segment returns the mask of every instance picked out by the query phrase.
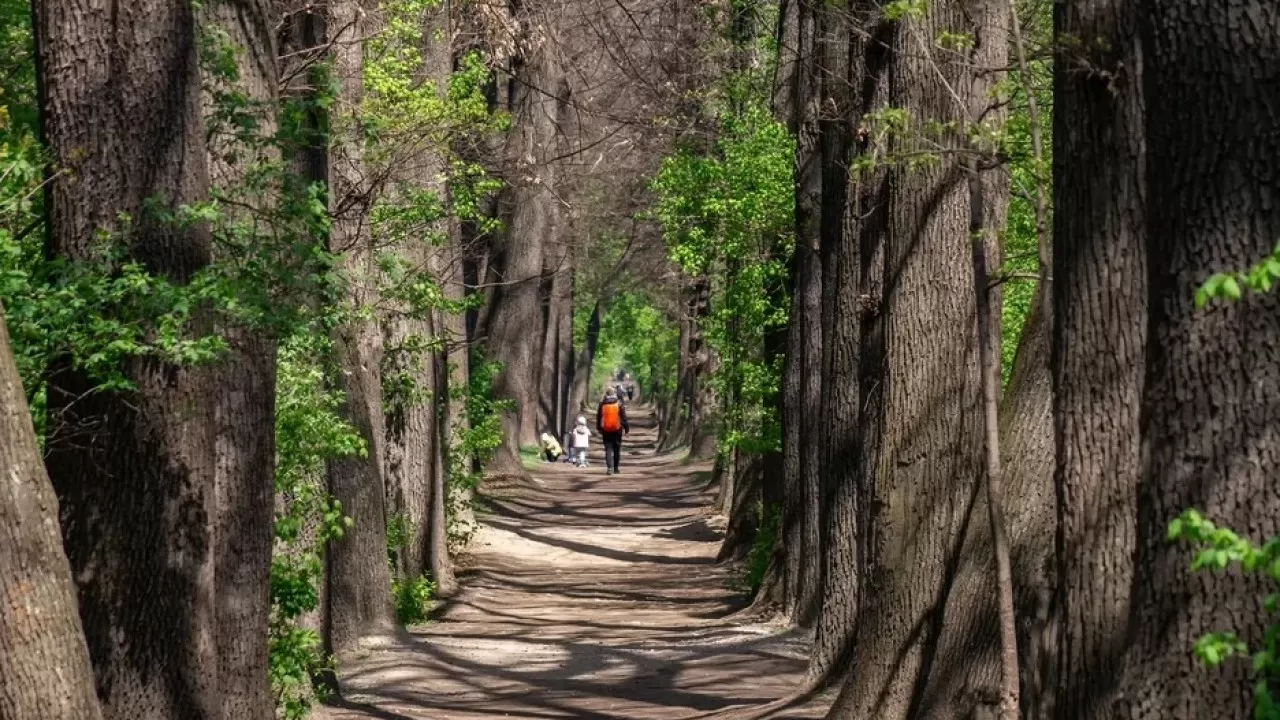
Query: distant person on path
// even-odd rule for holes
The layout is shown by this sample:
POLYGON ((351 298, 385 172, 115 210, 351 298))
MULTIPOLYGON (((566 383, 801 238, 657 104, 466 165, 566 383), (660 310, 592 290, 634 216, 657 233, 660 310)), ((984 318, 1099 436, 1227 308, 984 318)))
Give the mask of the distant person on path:
POLYGON ((605 452, 606 474, 618 474, 622 438, 624 434, 629 434, 629 426, 624 408, 614 388, 609 388, 599 406, 596 419, 597 431, 601 434, 605 452))
POLYGON ((628 402, 632 401, 634 398, 634 384, 628 384, 625 389, 626 395, 628 402))
POLYGON ((563 454, 563 450, 559 442, 548 432, 543 432, 540 438, 542 448, 546 462, 554 462, 563 454))
POLYGON ((591 433, 587 425, 585 417, 579 416, 572 434, 572 445, 574 454, 574 458, 578 467, 588 467, 587 452, 589 448, 591 433))

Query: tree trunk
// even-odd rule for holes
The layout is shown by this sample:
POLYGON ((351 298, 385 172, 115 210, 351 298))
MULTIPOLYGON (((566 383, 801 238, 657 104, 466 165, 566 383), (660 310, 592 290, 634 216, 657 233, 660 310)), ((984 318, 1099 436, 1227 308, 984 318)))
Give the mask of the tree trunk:
POLYGON ((1139 409, 1143 381, 1146 328, 1146 273, 1141 212, 1143 207, 1140 60, 1136 37, 1136 4, 1131 0, 1075 0, 1055 6, 1055 33, 1061 46, 1076 48, 1062 55, 1055 68, 1053 155, 1054 314, 1051 356, 1054 430, 1057 448, 1054 480, 1057 510, 1055 619, 1061 629, 1054 717, 1064 720, 1109 719, 1128 624, 1134 530, 1135 496, 1139 464, 1139 409))
POLYGON ((711 374, 713 361, 711 351, 702 335, 701 323, 710 313, 710 287, 708 279, 704 277, 695 282, 692 305, 693 311, 690 323, 689 353, 692 361, 688 394, 690 405, 688 424, 690 430, 688 458, 692 461, 703 460, 713 457, 716 452, 716 424, 718 420, 712 411, 715 400, 704 378, 711 374))
POLYGON ((540 431, 545 430, 561 441, 567 429, 564 424, 566 413, 564 405, 564 381, 568 374, 564 367, 572 364, 571 347, 565 347, 565 337, 571 338, 572 310, 572 264, 568 246, 559 238, 553 238, 547 244, 544 271, 547 278, 547 304, 543 329, 540 381, 538 390, 540 407, 540 431))
POLYGON ((1255 711, 1254 676, 1248 659, 1227 661, 1221 668, 1204 669, 1188 649, 1201 635, 1225 629, 1236 632, 1252 651, 1260 650, 1273 617, 1263 609, 1263 597, 1275 587, 1267 572, 1192 573, 1189 569, 1196 548, 1166 541, 1168 523, 1185 509, 1196 508, 1217 525, 1229 527, 1262 544, 1280 532, 1280 498, 1274 483, 1280 464, 1280 421, 1274 401, 1280 391, 1280 294, 1251 292, 1238 302, 1218 300, 1199 310, 1192 300, 1208 273, 1241 270, 1272 254, 1280 228, 1273 160, 1280 155, 1280 137, 1258 129, 1274 126, 1273 91, 1280 60, 1280 15, 1260 2, 1157 1, 1148 3, 1140 21, 1146 112, 1148 327, 1147 373, 1142 402, 1142 469, 1137 498, 1136 548, 1130 630, 1114 717, 1134 719, 1248 718, 1255 711))
POLYGON ((4 612, 0 612, 0 677, 5 679, 0 691, 0 719, 96 720, 101 717, 93 674, 77 607, 70 569, 57 528, 57 501, 38 449, 32 421, 10 348, 4 314, 0 307, 0 475, 6 479, 0 486, 0 597, 5 598, 4 612))
POLYGON ((503 441, 488 469, 491 473, 523 476, 527 474, 520 461, 519 446, 537 442, 538 396, 537 382, 541 328, 539 295, 546 235, 556 227, 555 168, 541 160, 555 142, 558 95, 567 96, 567 85, 546 48, 541 48, 517 67, 513 82, 513 118, 506 149, 508 183, 502 215, 509 218, 505 229, 496 238, 502 258, 501 283, 494 291, 487 330, 490 357, 503 364, 493 383, 496 396, 513 400, 516 407, 502 415, 503 441))
MULTIPOLYGON (((1054 577, 1050 573, 1053 550, 1053 446, 1049 362, 1051 287, 1039 287, 1020 340, 1010 380, 1000 407, 1000 433, 1007 523, 1013 569, 1015 600, 1019 621, 1019 651, 1026 717, 1044 717, 1029 712, 1041 699, 1054 651, 1052 640, 1044 635, 1054 577)), ((953 587, 946 601, 943 628, 935 658, 919 706, 921 719, 965 717, 979 717, 998 701, 1000 632, 990 601, 996 594, 991 527, 982 521, 983 506, 975 503, 960 562, 953 587)))
MULTIPOLYGON (((867 422, 879 428, 879 450, 870 480, 871 506, 865 586, 859 588, 860 605, 850 675, 828 717, 893 720, 912 717, 918 690, 929 667, 942 620, 941 607, 953 580, 964 522, 974 501, 982 471, 982 430, 979 370, 973 339, 975 297, 970 277, 969 198, 958 154, 945 150, 930 167, 895 166, 891 171, 889 222, 884 265, 884 348, 887 360, 884 377, 871 380, 884 386, 879 418, 867 422)), ((925 17, 899 23, 889 86, 890 104, 911 112, 911 128, 893 140, 894 153, 930 152, 936 143, 959 150, 968 144, 955 129, 926 140, 932 122, 964 122, 972 98, 988 98, 984 88, 970 67, 929 57, 926 50, 941 31, 974 35, 987 55, 1004 53, 1006 48, 987 39, 987 15, 959 2, 932 3, 925 17), (951 89, 961 94, 959 107, 951 89)))
MULTIPOLYGON (((833 194, 824 204, 823 232, 820 247, 820 327, 822 339, 818 370, 821 380, 819 405, 811 412, 827 425, 818 454, 819 475, 816 502, 818 513, 806 544, 815 547, 807 569, 817 594, 816 636, 809 667, 810 680, 822 685, 844 670, 849 659, 860 600, 867 512, 866 484, 874 464, 878 424, 880 416, 884 356, 882 322, 863 298, 881 295, 883 283, 883 245, 888 226, 887 171, 882 168, 848 175, 833 157, 823 179, 824 192, 833 194), (840 204, 839 181, 845 182, 843 212, 838 225, 833 214, 840 204)), ((879 23, 865 2, 851 3, 852 21, 862 32, 852 33, 848 77, 854 82, 847 118, 860 120, 886 103, 888 54, 893 23, 879 23)), ((824 52, 836 52, 835 37, 844 22, 837 13, 824 13, 824 52)), ((880 143, 864 143, 843 150, 877 158, 884 153, 880 143)), ((824 152, 831 153, 841 140, 823 123, 824 152)))
MULTIPOLYGON (((92 392, 97 382, 62 361, 51 373, 48 394, 49 428, 46 465, 59 497, 65 549, 78 585, 80 610, 105 717, 138 719, 182 717, 200 720, 220 717, 213 549, 215 443, 212 378, 208 367, 176 366, 148 356, 126 361, 122 369, 134 386, 132 391, 92 392)), ((112 232, 147 270, 181 286, 210 262, 210 241, 207 226, 174 226, 143 208, 151 198, 170 209, 205 199, 208 183, 194 14, 189 4, 142 1, 119 15, 112 4, 43 2, 34 5, 44 135, 59 173, 47 185, 48 249, 53 257, 92 263, 102 248, 98 231, 112 232)))
POLYGON ((818 256, 821 228, 822 166, 818 143, 818 86, 819 61, 814 56, 815 9, 809 1, 797 1, 789 5, 792 28, 784 27, 783 34, 795 40, 788 50, 791 76, 787 83, 792 92, 786 114, 791 120, 790 127, 797 137, 795 160, 795 212, 796 240, 791 269, 791 300, 782 383, 783 473, 783 506, 779 530, 780 546, 785 565, 783 573, 783 605, 790 620, 804 627, 813 621, 816 588, 806 586, 803 570, 809 558, 804 544, 809 499, 817 503, 817 476, 805 470, 818 470, 817 439, 805 434, 820 423, 805 422, 806 404, 814 400, 809 391, 821 392, 821 346, 821 268, 818 256), (805 482, 813 478, 813 488, 805 482))
MULTIPOLYGON (((232 325, 220 329, 228 345, 228 357, 218 366, 218 394, 215 408, 217 436, 215 551, 215 583, 217 590, 219 672, 224 719, 271 720, 275 714, 269 676, 268 626, 270 613, 270 579, 274 513, 276 339, 266 329, 232 325)), ((277 8, 262 0, 219 0, 204 7, 202 21, 222 30, 237 53, 238 76, 229 90, 241 92, 251 102, 247 111, 257 123, 247 144, 239 139, 242 128, 213 125, 220 116, 214 98, 206 96, 206 115, 210 120, 212 183, 222 194, 240 203, 226 203, 223 212, 236 213, 232 208, 247 208, 234 219, 252 227, 252 212, 271 216, 281 188, 272 186, 265 194, 245 182, 256 164, 278 161, 279 155, 271 141, 275 131, 279 76, 275 35, 277 8)), ((219 260, 234 263, 236 250, 228 248, 219 260)), ((267 241, 267 235, 250 242, 267 241)))
POLYGON ((728 474, 725 513, 729 519, 724 538, 717 558, 717 562, 745 560, 761 525, 757 507, 761 499, 763 467, 763 455, 735 449, 732 469, 728 474))
POLYGON ((577 357, 573 378, 570 404, 573 412, 583 413, 589 411, 590 399, 592 367, 599 338, 601 322, 601 300, 597 299, 593 306, 592 312, 588 319, 583 346, 577 357))
MULTIPOLYGON (((329 460, 327 471, 329 491, 353 522, 342 538, 330 544, 327 560, 328 572, 325 639, 327 649, 340 656, 356 649, 363 638, 389 635, 394 628, 387 557, 385 497, 386 419, 384 415, 381 376, 384 340, 375 320, 356 317, 334 331, 334 363, 340 373, 343 397, 340 415, 356 429, 367 445, 367 456, 329 460)), ((375 305, 378 282, 364 196, 368 189, 362 186, 361 138, 354 126, 354 114, 363 96, 362 67, 362 41, 365 15, 357 0, 338 0, 329 4, 327 25, 333 39, 333 73, 339 85, 334 126, 338 128, 330 147, 330 202, 334 213, 330 233, 330 252, 343 254, 353 305, 366 308, 375 305)))

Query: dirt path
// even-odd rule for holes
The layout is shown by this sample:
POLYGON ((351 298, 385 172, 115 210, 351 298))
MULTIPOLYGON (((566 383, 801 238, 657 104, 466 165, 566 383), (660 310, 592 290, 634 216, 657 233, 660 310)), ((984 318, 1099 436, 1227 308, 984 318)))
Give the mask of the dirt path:
POLYGON ((788 694, 804 672, 805 640, 773 626, 739 624, 725 617, 745 604, 741 594, 730 589, 737 572, 714 564, 720 533, 707 508, 713 497, 705 487, 706 467, 682 465, 677 457, 654 456, 652 419, 642 416, 624 448, 621 476, 606 477, 599 447, 593 448, 589 470, 549 464, 535 472, 546 492, 495 502, 476 538, 462 593, 450 602, 440 619, 390 648, 373 651, 344 664, 345 703, 329 715, 340 718, 461 720, 480 718, 671 719, 743 703, 765 702, 788 694))

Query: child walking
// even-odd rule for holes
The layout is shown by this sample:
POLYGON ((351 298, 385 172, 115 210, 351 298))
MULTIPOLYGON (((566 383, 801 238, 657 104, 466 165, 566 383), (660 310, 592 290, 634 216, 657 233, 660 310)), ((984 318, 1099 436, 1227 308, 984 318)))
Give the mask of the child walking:
POLYGON ((591 434, 586 423, 585 417, 579 416, 577 419, 575 428, 572 434, 572 444, 577 466, 586 468, 588 466, 587 457, 591 434))

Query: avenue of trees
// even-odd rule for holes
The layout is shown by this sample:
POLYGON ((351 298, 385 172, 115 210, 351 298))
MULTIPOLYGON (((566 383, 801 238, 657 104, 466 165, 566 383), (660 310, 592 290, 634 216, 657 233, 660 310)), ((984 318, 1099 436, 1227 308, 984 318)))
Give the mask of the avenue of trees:
POLYGON ((1273 620, 1280 574, 1280 419, 1268 415, 1280 386, 1280 188, 1280 10, 1269 0, 424 0, 0 1, 0 720, 260 720, 307 717, 341 689, 342 660, 426 619, 433 603, 459 590, 452 563, 474 530, 473 496, 530 479, 520 450, 592 411, 610 372, 628 369, 658 424, 658 448, 712 463, 717 506, 728 519, 719 560, 741 564, 755 600, 747 614, 777 613, 813 635, 808 680, 788 699, 726 714, 763 718, 826 692, 830 718, 862 720, 1280 718, 1280 632, 1273 620))

